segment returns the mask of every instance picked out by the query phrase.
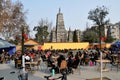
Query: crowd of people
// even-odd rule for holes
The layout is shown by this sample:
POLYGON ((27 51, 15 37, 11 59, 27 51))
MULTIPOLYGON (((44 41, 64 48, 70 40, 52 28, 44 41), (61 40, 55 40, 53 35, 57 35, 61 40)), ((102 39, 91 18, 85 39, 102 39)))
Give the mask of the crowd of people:
MULTIPOLYGON (((67 70, 68 73, 73 73, 73 69, 75 69, 80 65, 87 66, 91 63, 90 62, 94 65, 98 64, 96 63, 96 59, 97 61, 100 57, 100 52, 102 52, 103 56, 102 55, 103 59, 106 59, 111 60, 112 63, 113 59, 111 55, 114 54, 114 51, 111 49, 104 48, 100 50, 97 48, 91 48, 89 49, 77 49, 71 50, 73 49, 56 50, 39 50, 37 51, 33 49, 26 49, 24 53, 25 58, 25 62, 36 61, 41 61, 46 62, 48 67, 51 67, 50 71, 52 71, 53 68, 55 71, 55 73, 59 73, 63 71, 63 70, 67 70)), ((17 64, 16 60, 22 60, 22 56, 21 51, 16 51, 16 52, 11 58, 7 52, 6 54, 4 50, 2 54, 0 54, 0 62, 3 63, 11 59, 15 60, 15 64, 17 64)), ((16 65, 15 66, 16 68, 16 65)))
MULTIPOLYGON (((41 61, 46 62, 48 67, 52 67, 51 68, 50 72, 53 68, 57 74, 58 73, 64 68, 65 68, 69 71, 67 72, 73 73, 73 70, 71 69, 75 69, 79 66, 77 65, 83 65, 83 66, 87 65, 86 66, 90 64, 88 63, 92 62, 93 65, 96 65, 96 60, 98 60, 100 56, 100 50, 97 47, 96 49, 94 48, 90 49, 92 48, 88 49, 79 49, 71 50, 73 49, 57 50, 46 50, 42 51, 44 50, 37 51, 33 49, 29 50, 26 50, 24 56, 25 54, 25 60, 26 62, 33 61, 39 61, 43 60, 41 61)), ((113 52, 111 49, 103 48, 101 51, 103 54, 103 58, 106 59, 112 60, 111 54, 112 56, 113 52)), ((18 52, 18 54, 16 51, 15 55, 15 59, 22 59, 22 55, 18 52)))
POLYGON ((7 52, 3 49, 0 55, 0 62, 1 64, 6 63, 8 63, 10 61, 11 57, 8 52, 7 52))

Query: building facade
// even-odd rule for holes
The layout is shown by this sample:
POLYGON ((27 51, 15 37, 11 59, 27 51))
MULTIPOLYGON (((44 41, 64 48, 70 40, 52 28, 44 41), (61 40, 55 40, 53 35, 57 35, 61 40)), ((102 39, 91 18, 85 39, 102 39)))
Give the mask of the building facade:
POLYGON ((112 36, 115 40, 116 41, 120 41, 120 23, 115 23, 117 24, 113 24, 109 25, 108 30, 108 34, 112 36))

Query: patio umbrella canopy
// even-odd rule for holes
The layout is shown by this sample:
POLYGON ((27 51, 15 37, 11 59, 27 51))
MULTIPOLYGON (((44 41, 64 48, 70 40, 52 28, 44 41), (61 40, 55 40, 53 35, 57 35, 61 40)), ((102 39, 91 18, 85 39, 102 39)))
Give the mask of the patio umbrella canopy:
POLYGON ((115 54, 116 53, 118 52, 118 49, 120 49, 120 42, 114 42, 111 46, 111 47, 115 54))
POLYGON ((6 41, 7 40, 0 39, 0 51, 1 53, 3 49, 9 53, 11 56, 14 52, 15 54, 16 48, 16 46, 6 41))
POLYGON ((120 47, 120 42, 116 42, 111 45, 118 47, 119 49, 120 47))

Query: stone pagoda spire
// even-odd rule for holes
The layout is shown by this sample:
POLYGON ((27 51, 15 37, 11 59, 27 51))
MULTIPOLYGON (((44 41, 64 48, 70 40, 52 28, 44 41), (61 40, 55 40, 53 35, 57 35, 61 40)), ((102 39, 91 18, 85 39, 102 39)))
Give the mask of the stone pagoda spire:
POLYGON ((57 15, 56 22, 56 42, 66 42, 66 38, 65 40, 66 36, 66 31, 64 26, 64 22, 63 15, 61 12, 61 9, 59 7, 59 11, 57 15))
POLYGON ((61 13, 61 8, 59 8, 59 13, 61 13))

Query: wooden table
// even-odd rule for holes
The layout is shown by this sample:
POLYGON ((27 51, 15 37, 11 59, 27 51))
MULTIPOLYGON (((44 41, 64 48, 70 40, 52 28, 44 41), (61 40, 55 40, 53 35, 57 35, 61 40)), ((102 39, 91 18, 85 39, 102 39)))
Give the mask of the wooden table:
MULTIPOLYGON (((107 64, 111 62, 112 61, 103 59, 102 62, 103 63, 103 67, 102 71, 109 71, 108 67, 107 69, 107 64)), ((99 63, 98 68, 97 70, 101 70, 101 60, 97 60, 95 61, 99 63)))
POLYGON ((32 69, 35 70, 35 66, 37 66, 38 62, 36 61, 34 62, 25 62, 25 65, 28 65, 28 66, 25 67, 27 67, 30 66, 29 67, 32 72, 32 69))
POLYGON ((38 62, 37 61, 35 62, 25 62, 25 64, 33 65, 37 65, 38 62))

